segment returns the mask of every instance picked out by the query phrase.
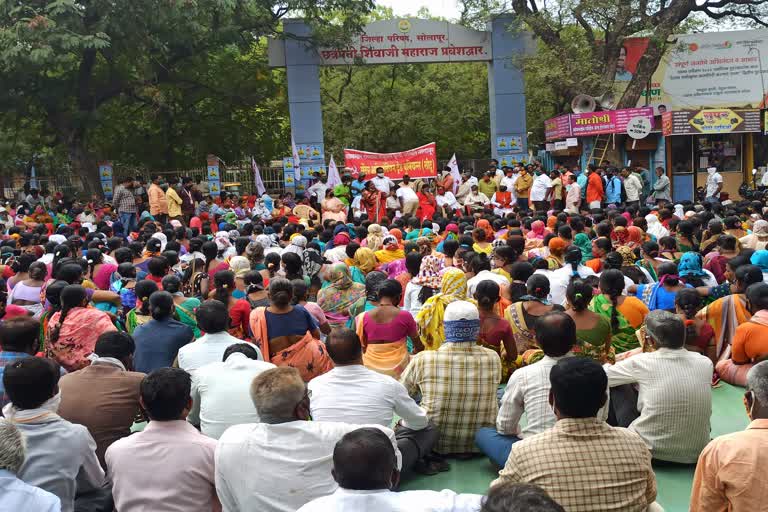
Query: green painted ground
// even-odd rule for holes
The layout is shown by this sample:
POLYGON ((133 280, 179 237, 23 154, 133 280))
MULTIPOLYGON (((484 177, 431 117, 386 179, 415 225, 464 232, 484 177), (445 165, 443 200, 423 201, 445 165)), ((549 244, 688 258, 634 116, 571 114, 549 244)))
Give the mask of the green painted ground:
MULTIPOLYGON (((477 458, 467 461, 450 460, 451 471, 428 477, 415 475, 402 484, 401 490, 417 490, 421 489, 434 490, 450 489, 459 492, 485 494, 489 484, 496 477, 496 470, 486 458, 477 458)), ((713 437, 744 429, 748 423, 742 400, 743 389, 723 384, 713 390, 713 413, 711 421, 713 437)), ((655 467, 658 489, 658 501, 664 508, 666 512, 687 512, 694 469, 682 467, 655 467)))

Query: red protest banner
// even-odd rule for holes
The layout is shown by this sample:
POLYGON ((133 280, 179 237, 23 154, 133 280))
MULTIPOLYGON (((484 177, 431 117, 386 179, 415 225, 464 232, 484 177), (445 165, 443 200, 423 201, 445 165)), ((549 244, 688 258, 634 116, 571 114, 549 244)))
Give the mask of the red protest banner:
POLYGON ((368 175, 374 175, 377 167, 383 167, 386 176, 392 179, 400 179, 406 174, 413 178, 436 178, 437 172, 436 143, 431 143, 414 149, 395 153, 375 153, 349 149, 344 149, 345 166, 368 175))

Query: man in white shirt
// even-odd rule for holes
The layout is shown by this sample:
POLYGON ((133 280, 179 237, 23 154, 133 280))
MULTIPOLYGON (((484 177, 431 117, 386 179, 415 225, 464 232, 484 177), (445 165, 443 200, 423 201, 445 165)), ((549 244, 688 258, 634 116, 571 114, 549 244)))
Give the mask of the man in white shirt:
MULTIPOLYGON (((207 300, 196 311, 197 322, 200 330, 207 333, 195 341, 180 348, 177 359, 179 367, 193 374, 197 369, 210 363, 221 362, 225 351, 230 345, 242 343, 241 340, 230 335, 227 331, 229 323, 229 314, 227 308, 222 302, 215 300, 207 300)), ((261 352, 257 351, 259 358, 263 360, 261 352)))
POLYGON ((400 474, 396 466, 396 455, 386 435, 377 429, 369 428, 360 428, 344 435, 333 450, 333 466, 332 475, 339 487, 333 494, 315 499, 300 508, 298 512, 384 512, 478 512, 482 504, 483 496, 470 494, 457 494, 448 490, 440 491, 415 491, 395 492, 391 491, 398 486, 400 474))
MULTIPOLYGON (((332 456, 335 445, 344 435, 361 427, 345 423, 310 421, 310 393, 296 368, 286 366, 267 370, 256 377, 251 386, 251 397, 262 422, 231 426, 219 439, 215 457, 216 489, 224 511, 229 512, 257 510, 261 512, 292 512, 314 499, 332 494, 338 487, 331 474, 332 456)), ((397 468, 400 469, 400 454, 394 432, 379 425, 368 425, 384 432, 390 441, 397 458, 397 468)))
POLYGON ((488 280, 493 281, 501 287, 505 285, 509 287, 510 281, 503 275, 491 272, 490 267, 490 261, 488 264, 488 268, 480 271, 475 276, 468 280, 467 284, 468 290, 468 296, 473 297, 478 284, 482 281, 488 280))
POLYGON ((380 191, 385 193, 385 194, 389 195, 390 189, 396 187, 396 184, 392 180, 385 176, 383 168, 380 167, 376 169, 376 176, 373 178, 371 180, 376 188, 380 191))
POLYGON ((501 178, 500 185, 506 186, 506 190, 512 192, 513 202, 517 202, 517 197, 515 188, 515 184, 519 175, 519 170, 517 167, 513 168, 509 167, 504 167, 505 176, 501 178))
POLYGON ((706 201, 711 202, 719 202, 720 198, 720 193, 723 186, 723 179, 721 174, 717 172, 717 167, 707 167, 706 194, 706 201))
POLYGON ((547 211, 549 205, 546 199, 552 186, 552 181, 550 177, 540 169, 538 167, 535 172, 536 173, 530 191, 530 199, 533 203, 536 211, 547 211))
POLYGON ((318 204, 322 203, 325 199, 326 191, 328 190, 327 179, 325 176, 321 176, 317 182, 310 186, 307 190, 307 194, 311 197, 315 197, 318 204))
POLYGON ((419 205, 419 200, 417 195, 410 183, 410 178, 407 174, 403 176, 403 181, 397 190, 396 195, 400 201, 402 206, 401 210, 403 215, 415 215, 419 205))
POLYGON ((331 421, 352 424, 377 424, 387 427, 392 425, 394 413, 402 419, 395 431, 402 457, 404 471, 429 454, 439 434, 434 426, 429 424, 426 412, 418 406, 401 383, 390 377, 368 369, 363 364, 361 343, 356 333, 348 328, 332 331, 325 346, 335 366, 331 371, 310 381, 307 386, 312 395, 310 412, 314 421, 331 421))
POLYGON ((637 174, 630 172, 630 168, 624 168, 621 172, 622 177, 624 178, 623 183, 626 195, 626 207, 639 206, 640 198, 642 192, 643 186, 642 182, 637 174))
POLYGON ((576 327, 574 321, 563 312, 550 312, 539 318, 537 323, 536 336, 537 344, 544 350, 545 357, 534 364, 518 369, 511 375, 501 401, 495 428, 485 427, 478 430, 475 439, 477 446, 498 466, 503 468, 506 463, 513 444, 520 440, 542 432, 552 427, 557 420, 549 403, 550 383, 549 375, 552 368, 561 358, 573 356, 571 350, 576 343, 576 327), (528 421, 523 429, 519 423, 524 412, 528 421))
POLYGON ((435 198, 438 208, 442 210, 443 215, 446 217, 450 217, 456 210, 460 210, 461 206, 452 192, 444 189, 442 186, 438 186, 435 198))
POLYGON ((567 182, 566 191, 567 189, 565 204, 565 211, 574 214, 578 214, 581 201, 581 188, 577 182, 577 177, 573 174, 569 174, 567 177, 567 182))
POLYGON ((250 398, 250 386, 254 377, 276 365, 259 359, 259 352, 252 344, 241 342, 230 346, 225 350, 222 362, 214 362, 199 368, 193 377, 191 394, 193 405, 187 419, 192 424, 200 427, 201 432, 211 438, 217 439, 232 425, 247 423, 257 423, 259 418, 250 398))
POLYGON ((676 315, 663 310, 654 310, 646 317, 645 332, 646 338, 658 349, 654 352, 638 354, 606 368, 614 410, 618 425, 627 427, 641 436, 651 451, 654 459, 671 462, 693 464, 710 439, 711 392, 712 362, 706 356, 684 349, 686 329, 682 320, 676 315), (637 401, 636 411, 627 411, 627 407, 617 408, 630 402, 635 397, 637 401), (626 384, 635 384, 639 387, 636 395, 632 387, 626 384))
POLYGON ((484 194, 478 191, 478 185, 471 185, 471 191, 464 199, 464 205, 470 211, 468 212, 482 211, 485 205, 490 203, 490 199, 484 194))

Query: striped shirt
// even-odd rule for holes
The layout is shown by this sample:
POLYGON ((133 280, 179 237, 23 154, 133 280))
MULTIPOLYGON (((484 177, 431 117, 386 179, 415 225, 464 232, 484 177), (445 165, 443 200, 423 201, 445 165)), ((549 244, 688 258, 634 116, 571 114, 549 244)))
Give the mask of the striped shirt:
POLYGON ((401 381, 412 397, 419 391, 422 395, 421 407, 426 411, 427 415, 439 428, 440 436, 434 448, 436 452, 445 454, 479 452, 474 441, 474 435, 479 428, 494 426, 498 409, 496 392, 501 376, 501 364, 499 356, 494 351, 469 343, 444 343, 438 350, 422 352, 414 356, 401 377, 401 381))
POLYGON ((548 400, 551 386, 549 376, 552 368, 560 359, 573 355, 569 353, 565 356, 557 358, 545 356, 539 361, 531 365, 519 369, 511 375, 500 405, 499 413, 496 422, 497 431, 502 434, 509 435, 515 435, 521 438, 526 438, 544 431, 552 427, 556 423, 556 418, 548 400), (526 425, 521 431, 519 423, 524 411, 527 419, 526 425))
POLYGON ((634 433, 626 429, 612 427, 596 418, 562 418, 549 430, 513 444, 507 463, 491 486, 505 482, 528 483, 541 487, 558 503, 569 512, 600 512, 605 511, 644 512, 656 497, 656 482, 649 453, 642 440, 634 433))
POLYGON ((614 365, 605 367, 610 387, 626 384, 638 384, 639 391, 637 408, 640 416, 628 427, 643 438, 655 459, 680 463, 695 463, 710 439, 711 393, 711 380, 714 367, 710 359, 700 354, 682 349, 661 348, 654 352, 638 354, 614 365))

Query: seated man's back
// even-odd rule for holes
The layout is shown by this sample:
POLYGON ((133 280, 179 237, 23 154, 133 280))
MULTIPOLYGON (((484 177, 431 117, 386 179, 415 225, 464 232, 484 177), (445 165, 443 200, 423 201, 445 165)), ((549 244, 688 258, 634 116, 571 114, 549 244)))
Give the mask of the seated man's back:
POLYGON ((150 373, 141 383, 141 399, 150 421, 143 431, 117 441, 110 446, 105 457, 109 476, 113 484, 113 494, 116 510, 123 512, 141 512, 149 510, 181 512, 209 512, 215 504, 214 471, 214 456, 216 441, 203 435, 185 420, 191 404, 191 377, 183 370, 175 368, 161 368, 150 373))
MULTIPOLYGON (((221 436, 216 451, 216 486, 219 497, 225 510, 258 510, 262 512, 292 512, 311 500, 333 493, 338 487, 331 475, 332 456, 335 445, 345 434, 360 427, 344 423, 308 421, 310 399, 298 371, 289 367, 279 367, 264 372, 255 378, 252 387, 252 396, 262 423, 232 426, 221 436)), ((385 427, 376 426, 388 435, 398 455, 394 433, 385 427)))
POLYGON ((58 414, 69 421, 86 426, 96 442, 97 446, 96 454, 104 467, 104 452, 115 441, 130 434, 130 428, 141 412, 139 400, 139 386, 145 374, 129 371, 135 344, 130 335, 124 332, 113 331, 102 334, 97 341, 94 353, 99 357, 85 368, 64 376, 60 381, 62 401, 58 414))
POLYGON ((656 484, 648 450, 639 435, 625 429, 611 427, 595 416, 607 400, 607 377, 599 364, 588 358, 563 358, 552 368, 550 376, 552 387, 551 399, 558 421, 552 429, 513 444, 507 464, 492 485, 507 481, 532 484, 541 487, 558 503, 570 512, 598 512, 602 511, 641 512, 654 502, 656 495, 656 484))
POLYGON ((422 394, 421 406, 441 431, 434 450, 442 454, 478 452, 474 437, 478 428, 494 426, 498 409, 496 392, 501 376, 501 364, 499 356, 494 351, 476 345, 480 330, 479 314, 475 305, 465 301, 457 301, 448 305, 445 312, 445 342, 437 351, 424 351, 413 357, 400 380, 412 396, 418 392, 422 394))

